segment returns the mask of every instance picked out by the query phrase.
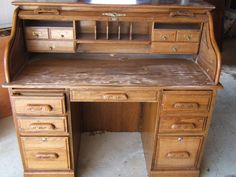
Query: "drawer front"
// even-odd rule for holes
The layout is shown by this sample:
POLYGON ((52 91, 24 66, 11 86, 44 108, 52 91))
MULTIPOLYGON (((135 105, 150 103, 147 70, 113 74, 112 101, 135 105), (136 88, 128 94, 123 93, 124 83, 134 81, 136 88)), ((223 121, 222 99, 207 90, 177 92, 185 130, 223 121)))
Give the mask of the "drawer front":
POLYGON ((182 42, 199 42, 200 37, 200 33, 199 31, 189 30, 178 30, 177 33, 177 41, 182 42))
POLYGON ((195 168, 197 165, 202 144, 203 138, 201 137, 159 137, 158 140, 157 150, 158 150, 155 163, 155 168, 158 169, 166 169, 191 168, 195 168))
POLYGON ((160 125, 159 129, 160 133, 172 133, 179 132, 177 133, 188 132, 201 132, 205 130, 206 122, 207 118, 201 117, 192 117, 194 116, 188 117, 179 117, 173 116, 171 117, 161 117, 160 121, 160 125))
POLYGON ((65 170, 70 169, 70 163, 69 142, 68 137, 22 137, 20 138, 21 142, 23 155, 25 164, 25 168, 31 170, 65 170))
POLYGON ((66 117, 29 117, 31 118, 25 117, 17 117, 17 121, 19 130, 21 134, 60 134, 64 134, 68 132, 67 127, 67 121, 66 117))
POLYGON ((53 41, 35 40, 27 40, 27 45, 28 51, 35 52, 68 52, 74 52, 74 42, 72 41, 53 41))
POLYGON ((176 31, 174 30, 154 30, 153 33, 152 41, 175 41, 176 35, 176 31))
POLYGON ((131 101, 156 101, 157 99, 157 92, 155 91, 135 91, 137 90, 122 91, 116 90, 112 91, 92 90, 86 90, 88 91, 82 90, 72 90, 71 93, 71 100, 74 101, 112 101, 110 102, 122 101, 126 102, 131 101))
POLYGON ((210 91, 164 91, 163 95, 162 104, 162 110, 165 112, 177 112, 181 113, 186 112, 191 112, 208 113, 211 104, 212 92, 210 91))
POLYGON ((159 42, 152 42, 151 49, 151 51, 155 53, 170 54, 196 54, 198 51, 199 44, 197 43, 177 43, 159 42))
POLYGON ((48 28, 32 27, 26 27, 25 29, 26 39, 48 39, 49 37, 48 32, 48 28))
POLYGON ((50 31, 50 35, 51 39, 67 40, 73 40, 74 38, 73 32, 73 28, 51 28, 50 31))
POLYGON ((49 96, 45 97, 41 96, 12 96, 12 101, 14 109, 16 114, 35 115, 60 115, 65 114, 66 110, 65 109, 65 100, 64 96, 50 97, 49 96))

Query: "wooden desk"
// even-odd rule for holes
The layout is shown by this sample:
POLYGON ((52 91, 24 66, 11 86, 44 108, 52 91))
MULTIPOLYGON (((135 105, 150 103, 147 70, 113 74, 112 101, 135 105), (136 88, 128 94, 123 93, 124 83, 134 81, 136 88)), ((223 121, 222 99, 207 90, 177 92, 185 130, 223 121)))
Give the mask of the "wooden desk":
POLYGON ((184 5, 178 1, 137 1, 133 4, 94 4, 89 1, 80 1, 52 2, 25 0, 12 3, 19 6, 14 15, 13 32, 5 59, 5 70, 6 82, 3 86, 9 89, 18 138, 24 167, 25 177, 74 177, 78 168, 80 137, 82 132, 103 130, 115 132, 141 132, 147 171, 150 177, 198 177, 203 153, 214 107, 217 90, 223 87, 219 83, 221 64, 221 57, 214 37, 212 17, 210 11, 215 7, 202 1, 186 1, 184 5))

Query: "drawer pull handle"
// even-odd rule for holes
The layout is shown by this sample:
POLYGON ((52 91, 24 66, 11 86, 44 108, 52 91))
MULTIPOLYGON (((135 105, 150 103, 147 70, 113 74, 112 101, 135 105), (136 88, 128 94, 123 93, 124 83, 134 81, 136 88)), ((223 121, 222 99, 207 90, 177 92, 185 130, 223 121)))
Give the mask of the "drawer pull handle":
POLYGON ((193 123, 176 123, 171 125, 171 129, 195 129, 196 127, 197 126, 193 123))
POLYGON ((103 16, 106 16, 111 17, 112 22, 113 21, 117 21, 118 19, 118 17, 124 17, 127 15, 125 14, 124 14, 113 12, 112 13, 110 12, 106 13, 102 13, 103 16))
POLYGON ((185 103, 181 102, 183 103, 176 103, 172 106, 176 109, 198 109, 199 108, 199 104, 197 103, 185 103))
POLYGON ((189 41, 193 38, 192 37, 191 35, 187 35, 186 37, 185 35, 186 40, 189 41))
POLYGON ((178 11, 174 11, 170 12, 169 16, 172 17, 184 16, 185 17, 194 17, 194 13, 190 12, 192 11, 184 10, 176 10, 178 11))
POLYGON ((43 159, 48 160, 50 160, 48 159, 54 160, 59 158, 59 154, 55 153, 38 153, 34 156, 38 159, 40 159, 45 160, 43 159))
POLYGON ((35 112, 51 112, 53 109, 51 105, 37 104, 27 104, 26 109, 26 111, 35 112))
POLYGON ((61 38, 64 38, 66 36, 63 34, 61 34, 61 38))
POLYGON ((49 9, 43 8, 39 8, 35 10, 34 9, 34 14, 38 15, 39 14, 50 14, 59 15, 60 13, 58 9, 49 9))
POLYGON ((39 32, 34 32, 31 34, 35 37, 38 37, 42 34, 39 32))
POLYGON ((173 52, 177 52, 177 48, 175 47, 173 47, 172 50, 173 52))
POLYGON ((166 154, 166 158, 173 159, 186 159, 190 158, 190 153, 186 151, 177 151, 175 152, 170 152, 166 154))
POLYGON ((103 95, 103 99, 108 100, 127 100, 128 99, 128 95, 126 94, 120 94, 116 93, 118 94, 107 94, 103 95))
POLYGON ((30 126, 31 129, 36 130, 53 130, 57 127, 53 124, 51 123, 32 123, 30 126))
POLYGON ((169 38, 165 35, 162 35, 161 38, 161 39, 165 41, 169 38))

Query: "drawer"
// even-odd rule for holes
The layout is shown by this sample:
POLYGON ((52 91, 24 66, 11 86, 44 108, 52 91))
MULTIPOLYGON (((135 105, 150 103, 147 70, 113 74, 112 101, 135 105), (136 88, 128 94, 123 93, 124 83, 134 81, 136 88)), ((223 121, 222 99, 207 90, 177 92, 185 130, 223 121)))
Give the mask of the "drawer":
POLYGON ((65 109, 65 100, 64 96, 54 96, 56 97, 50 96, 12 96, 12 103, 16 114, 35 115, 60 115, 65 114, 66 110, 65 109))
POLYGON ((211 104, 212 92, 210 91, 164 91, 163 95, 162 104, 162 110, 165 112, 176 112, 174 113, 180 112, 178 113, 187 112, 193 112, 208 113, 208 112, 210 109, 211 104))
POLYGON ((49 37, 48 32, 48 28, 38 27, 26 27, 25 29, 26 39, 48 39, 49 37))
POLYGON ((66 117, 18 117, 17 115, 17 121, 19 130, 21 134, 66 134, 68 131, 67 125, 67 121, 66 117))
POLYGON ((177 42, 179 43, 163 42, 152 42, 151 47, 151 51, 155 53, 172 54, 196 54, 198 52, 199 44, 197 43, 183 43, 177 42))
POLYGON ((24 159, 25 164, 25 168, 28 170, 66 170, 70 169, 70 161, 69 142, 68 137, 21 137, 20 139, 22 147, 22 151, 24 159))
POLYGON ((158 140, 157 147, 157 151, 155 163, 155 168, 158 169, 171 169, 193 168, 197 167, 199 157, 202 145, 203 137, 159 137, 158 140))
POLYGON ((73 28, 50 28, 50 35, 51 39, 66 40, 73 40, 74 38, 73 32, 73 28))
POLYGON ((141 101, 153 102, 157 101, 157 92, 153 90, 153 91, 147 90, 149 91, 126 90, 128 91, 115 90, 111 91, 95 90, 72 90, 70 94, 71 94, 71 100, 74 101, 109 101, 113 102, 120 101, 118 102, 141 101))
POLYGON ((73 52, 75 51, 74 42, 72 41, 54 41, 36 40, 27 40, 27 47, 28 51, 35 52, 57 52, 62 53, 69 52, 73 52))
POLYGON ((175 41, 176 35, 176 30, 154 30, 153 32, 152 41, 175 41))
POLYGON ((193 116, 189 117, 183 116, 179 117, 175 116, 169 116, 167 117, 161 117, 160 119, 160 123, 159 132, 162 133, 172 133, 179 132, 177 133, 188 132, 201 132, 205 130, 206 122, 207 118, 201 117, 195 117, 193 116))
POLYGON ((200 37, 200 33, 199 31, 189 30, 178 30, 177 33, 177 41, 182 42, 199 42, 200 37))

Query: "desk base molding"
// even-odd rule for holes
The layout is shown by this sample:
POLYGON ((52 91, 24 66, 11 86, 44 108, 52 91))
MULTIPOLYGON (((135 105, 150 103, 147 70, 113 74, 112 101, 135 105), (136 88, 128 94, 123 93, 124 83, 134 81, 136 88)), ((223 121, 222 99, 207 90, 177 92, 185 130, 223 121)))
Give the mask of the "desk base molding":
POLYGON ((75 177, 75 175, 73 171, 63 172, 58 171, 50 172, 52 171, 48 172, 44 171, 42 172, 24 172, 24 177, 75 177))
POLYGON ((151 177, 199 177, 200 173, 200 171, 198 170, 187 170, 181 171, 177 170, 179 171, 151 171, 150 176, 151 177))

